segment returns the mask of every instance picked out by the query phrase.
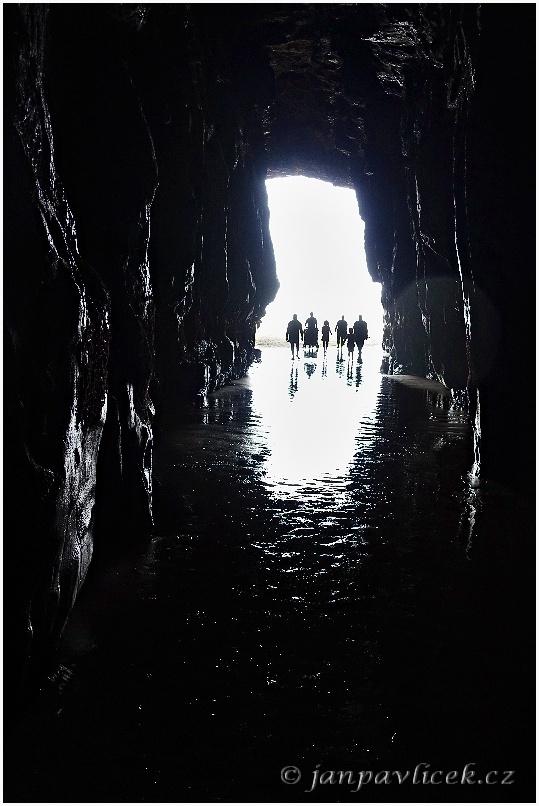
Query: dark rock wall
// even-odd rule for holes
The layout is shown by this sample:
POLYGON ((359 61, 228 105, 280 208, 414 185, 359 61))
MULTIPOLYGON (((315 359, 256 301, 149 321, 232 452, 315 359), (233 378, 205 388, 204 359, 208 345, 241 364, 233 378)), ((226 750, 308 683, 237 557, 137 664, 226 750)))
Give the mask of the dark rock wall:
POLYGON ((230 8, 227 28, 213 5, 196 7, 180 6, 151 9, 139 34, 136 54, 132 57, 133 69, 154 144, 159 174, 159 190, 155 197, 154 230, 149 252, 157 307, 156 328, 157 345, 154 390, 159 417, 168 422, 177 415, 178 401, 191 399, 244 374, 253 357, 255 327, 278 289, 269 226, 265 181, 266 169, 260 114, 273 97, 272 75, 260 49, 250 49, 246 22, 238 6, 230 8), (238 51, 237 40, 245 44, 238 51))
POLYGON ((411 7, 389 5, 380 10, 377 31, 369 36, 378 81, 385 97, 373 83, 369 94, 376 102, 365 109, 365 168, 354 178, 366 226, 366 250, 371 275, 383 282, 387 325, 385 338, 391 372, 415 372, 439 379, 454 390, 456 400, 466 400, 475 430, 477 455, 484 478, 514 484, 531 493, 534 489, 534 474, 515 474, 534 444, 534 418, 523 383, 534 363, 535 319, 535 281, 529 269, 535 262, 534 194, 535 154, 534 108, 519 101, 518 89, 534 79, 535 7, 523 4, 513 6, 483 5, 424 4, 411 7), (516 395, 519 400, 517 411, 510 410, 516 395))
POLYGON ((444 381, 469 408, 486 477, 507 479, 507 466, 521 467, 530 443, 533 401, 513 392, 529 368, 534 341, 534 178, 533 105, 517 101, 516 89, 533 82, 534 4, 454 4, 53 4, 5 5, 5 202, 4 209, 6 566, 13 578, 6 627, 13 648, 10 679, 19 680, 28 657, 39 660, 52 650, 84 578, 93 553, 146 538, 152 527, 152 448, 163 429, 181 421, 181 408, 245 372, 254 356, 256 324, 278 289, 264 182, 266 177, 300 172, 356 189, 370 274, 383 285, 388 371, 418 373, 444 381), (506 427, 507 405, 518 399, 519 419, 506 427))
POLYGON ((30 6, 5 10, 15 18, 9 32, 9 54, 6 60, 6 188, 10 191, 5 213, 6 240, 4 255, 5 288, 6 372, 5 509, 4 516, 8 603, 6 625, 10 651, 5 675, 11 684, 10 670, 20 673, 26 662, 30 643, 36 658, 48 650, 61 630, 88 569, 93 547, 93 520, 97 459, 107 410, 108 358, 110 343, 110 297, 97 272, 78 249, 76 217, 69 203, 69 191, 59 175, 54 129, 46 92, 45 41, 47 9, 30 6))
MULTIPOLYGON (((19 680, 27 659, 31 657, 30 677, 52 651, 82 583, 93 552, 116 550, 148 535, 152 526, 152 450, 155 429, 178 420, 182 405, 243 374, 253 359, 255 327, 278 287, 269 232, 261 113, 274 89, 267 64, 249 74, 249 48, 237 59, 235 38, 228 37, 213 6, 41 5, 6 7, 6 191, 5 297, 6 301, 6 412, 9 419, 5 522, 13 536, 6 541, 6 564, 14 578, 8 589, 7 631, 13 648, 6 671, 9 681, 19 680)), ((247 43, 240 15, 234 30, 247 43)))
POLYGON ((536 103, 527 103, 522 96, 522 87, 535 99, 536 64, 535 59, 536 9, 535 4, 497 5, 486 4, 481 7, 481 29, 476 58, 476 88, 467 121, 467 161, 466 165, 468 240, 470 260, 478 301, 472 321, 472 353, 481 400, 481 450, 485 473, 530 495, 535 496, 535 434, 536 412, 535 388, 536 346, 536 103))

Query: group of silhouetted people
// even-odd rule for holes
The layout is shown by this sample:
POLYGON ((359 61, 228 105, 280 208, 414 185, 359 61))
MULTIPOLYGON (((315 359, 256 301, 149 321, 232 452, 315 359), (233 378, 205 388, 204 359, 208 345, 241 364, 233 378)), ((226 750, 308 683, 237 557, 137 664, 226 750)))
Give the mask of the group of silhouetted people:
POLYGON ((354 350, 357 345, 358 351, 358 356, 360 356, 365 341, 368 337, 368 329, 366 321, 363 320, 362 315, 358 315, 358 319, 354 322, 353 327, 348 328, 348 324, 344 316, 336 323, 337 346, 341 351, 346 342, 349 357, 353 357, 354 350))
MULTIPOLYGON (((367 323, 363 320, 362 315, 358 315, 358 319, 354 322, 353 327, 348 328, 348 324, 344 316, 335 324, 335 331, 338 350, 342 353, 343 345, 347 345, 349 359, 353 359, 354 351, 357 345, 358 351, 358 356, 360 356, 365 341, 368 337, 368 330, 367 323)), ((318 338, 318 322, 311 311, 304 328, 295 313, 288 324, 286 332, 286 339, 290 344, 293 359, 299 356, 300 336, 302 337, 304 346, 311 349, 319 347, 318 338)), ((326 354, 329 344, 329 337, 333 334, 327 319, 323 323, 321 330, 323 350, 326 354)))

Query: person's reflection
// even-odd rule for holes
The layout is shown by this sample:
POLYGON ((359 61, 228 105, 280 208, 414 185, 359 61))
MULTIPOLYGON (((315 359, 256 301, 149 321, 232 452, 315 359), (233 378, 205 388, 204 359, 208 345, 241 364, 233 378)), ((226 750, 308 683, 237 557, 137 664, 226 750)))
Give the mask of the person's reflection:
POLYGON ((327 377, 327 356, 324 354, 321 373, 322 377, 327 377))
POLYGON ((362 382, 362 380, 361 367, 359 363, 356 366, 355 384, 357 388, 362 382))
POLYGON ((348 359, 347 366, 347 375, 346 373, 347 381, 347 385, 352 385, 353 377, 353 364, 348 359))
POLYGON ((304 364, 304 368, 306 373, 309 379, 312 376, 316 369, 316 364, 311 362, 305 362, 304 364))
POLYGON ((337 355, 336 364, 336 373, 341 377, 342 377, 344 372, 345 360, 342 354, 338 353, 337 355))
POLYGON ((293 398, 298 389, 298 369, 296 364, 291 370, 289 386, 289 394, 290 398, 293 398))

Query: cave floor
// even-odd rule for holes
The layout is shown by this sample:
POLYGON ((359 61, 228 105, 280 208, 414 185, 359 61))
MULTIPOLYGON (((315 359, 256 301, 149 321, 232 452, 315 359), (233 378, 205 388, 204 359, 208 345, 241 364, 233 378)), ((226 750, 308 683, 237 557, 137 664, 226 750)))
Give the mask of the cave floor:
POLYGON ((147 548, 119 558, 97 556, 66 630, 47 692, 23 714, 13 736, 6 737, 5 802, 534 802, 534 517, 531 503, 507 489, 487 483, 475 490, 469 484, 471 432, 465 413, 451 408, 437 384, 380 375, 380 348, 364 347, 362 364, 339 361, 333 346, 326 357, 291 359, 288 348, 266 348, 246 378, 209 396, 203 407, 186 411, 182 428, 161 436, 155 450, 155 533, 147 548))

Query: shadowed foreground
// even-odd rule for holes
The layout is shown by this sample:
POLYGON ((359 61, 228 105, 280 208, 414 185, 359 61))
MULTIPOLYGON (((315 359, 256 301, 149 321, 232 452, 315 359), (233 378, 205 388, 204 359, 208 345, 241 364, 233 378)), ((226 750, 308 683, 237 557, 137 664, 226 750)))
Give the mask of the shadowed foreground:
POLYGON ((157 448, 156 533, 146 553, 118 561, 113 557, 97 556, 62 643, 57 671, 6 742, 5 801, 169 801, 384 802, 533 801, 533 512, 529 503, 501 487, 470 488, 466 473, 470 465, 470 426, 465 412, 450 409, 442 387, 379 375, 380 350, 365 347, 362 364, 336 361, 336 347, 323 356, 291 362, 288 348, 267 348, 247 379, 213 394, 202 409, 190 411, 185 429, 165 436, 157 448), (424 785, 423 773, 459 771, 454 783, 424 785), (361 770, 380 774, 377 779, 356 790, 361 770), (460 783, 465 766, 476 772, 476 783, 460 783), (394 772, 412 774, 400 785, 394 772), (412 783, 413 771, 421 763, 418 783, 412 783), (328 771, 351 771, 340 779, 328 771), (503 786, 504 771, 515 771, 503 786))

